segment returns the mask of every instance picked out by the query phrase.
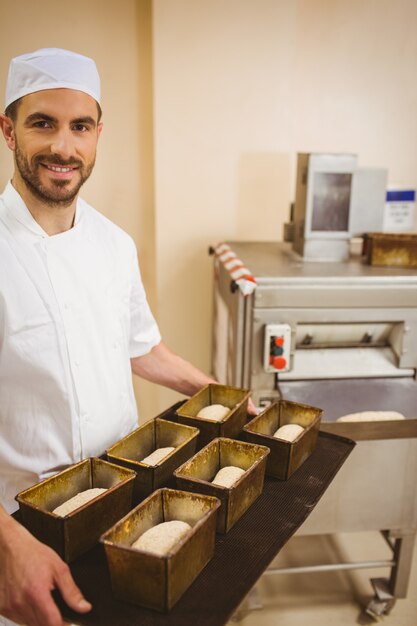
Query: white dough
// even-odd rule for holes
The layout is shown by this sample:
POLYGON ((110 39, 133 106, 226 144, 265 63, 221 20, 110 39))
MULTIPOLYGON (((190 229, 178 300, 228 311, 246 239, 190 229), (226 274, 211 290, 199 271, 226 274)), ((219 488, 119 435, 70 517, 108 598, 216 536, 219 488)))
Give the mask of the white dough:
POLYGON ((273 436, 280 439, 283 439, 290 442, 294 441, 304 430, 304 428, 297 424, 286 424, 277 429, 273 436))
POLYGON ((400 413, 393 411, 366 411, 350 414, 345 415, 337 419, 338 422, 351 422, 374 421, 381 421, 402 420, 406 418, 400 413))
POLYGON ((199 417, 214 421, 220 421, 227 416, 230 411, 229 407, 219 404, 213 404, 207 406, 203 408, 197 413, 197 417, 199 417))
POLYGON ((151 465, 155 465, 175 449, 175 447, 162 447, 155 450, 148 456, 141 460, 141 462, 151 465))
POLYGON ((226 487, 232 487, 246 471, 236 466, 225 466, 219 470, 211 482, 214 484, 226 487))
POLYGON ((96 497, 108 489, 102 488, 92 488, 81 492, 72 497, 71 498, 54 509, 52 512, 57 515, 63 517, 75 510, 96 497))
POLYGON ((138 539, 134 541, 131 547, 138 550, 143 550, 161 556, 168 554, 175 545, 187 534, 191 527, 188 523, 178 520, 173 520, 155 525, 142 534, 138 539))

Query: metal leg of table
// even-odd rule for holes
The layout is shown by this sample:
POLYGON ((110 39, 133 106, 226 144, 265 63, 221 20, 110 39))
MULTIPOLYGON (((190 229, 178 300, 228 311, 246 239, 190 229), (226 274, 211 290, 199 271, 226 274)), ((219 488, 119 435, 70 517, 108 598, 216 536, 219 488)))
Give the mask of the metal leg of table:
POLYGON ((389 536, 393 541, 392 545, 395 565, 392 567, 391 574, 389 581, 389 587, 392 595, 398 598, 406 598, 411 569, 413 552, 415 541, 415 532, 411 532, 404 534, 390 534, 389 536))
POLYGON ((371 600, 365 610, 367 614, 377 621, 383 616, 389 614, 393 607, 397 598, 406 598, 411 568, 413 551, 415 540, 415 532, 402 533, 395 531, 383 531, 382 533, 393 553, 393 560, 391 568, 391 573, 389 578, 377 578, 371 579, 375 594, 374 598, 371 600))
POLYGON ((390 613, 395 604, 395 598, 390 591, 389 586, 389 580, 384 578, 371 579, 371 583, 374 589, 374 596, 365 608, 365 612, 376 621, 379 621, 381 617, 390 613))

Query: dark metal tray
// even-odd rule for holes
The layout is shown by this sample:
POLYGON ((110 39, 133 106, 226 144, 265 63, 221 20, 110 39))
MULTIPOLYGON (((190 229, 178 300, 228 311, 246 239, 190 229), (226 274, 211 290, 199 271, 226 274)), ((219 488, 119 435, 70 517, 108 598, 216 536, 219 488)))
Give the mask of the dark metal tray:
POLYGON ((320 433, 315 450, 300 468, 286 481, 266 478, 263 493, 226 535, 217 535, 214 556, 169 614, 160 614, 154 611, 114 600, 103 547, 98 546, 72 563, 71 570, 74 578, 93 607, 90 613, 82 615, 70 611, 59 598, 57 600, 66 619, 71 622, 84 626, 188 626, 196 622, 201 626, 220 626, 224 625, 270 563, 311 512, 356 444, 349 439, 326 433, 320 433))

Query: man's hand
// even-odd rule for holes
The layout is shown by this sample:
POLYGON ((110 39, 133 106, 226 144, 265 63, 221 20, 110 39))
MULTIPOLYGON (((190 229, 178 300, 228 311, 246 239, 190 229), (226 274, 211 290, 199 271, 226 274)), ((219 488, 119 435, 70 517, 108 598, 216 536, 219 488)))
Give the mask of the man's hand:
POLYGON ((252 416, 256 416, 258 413, 258 412, 251 398, 249 398, 247 407, 247 411, 248 415, 252 416))
MULTIPOLYGON (((182 358, 173 352, 161 341, 158 345, 154 346, 150 352, 144 355, 130 359, 133 373, 141 377, 154 383, 160 384, 186 395, 191 396, 199 391, 202 387, 211 383, 218 384, 218 381, 207 375, 187 361, 182 358)), ((247 409, 248 414, 252 416, 257 416, 257 411, 253 401, 249 398, 247 409)))
POLYGON ((26 529, 1 510, 0 519, 1 524, 0 541, 0 614, 12 620, 27 626, 65 626, 62 617, 51 595, 52 589, 58 589, 68 606, 72 609, 81 613, 88 612, 91 608, 91 604, 87 602, 73 580, 69 568, 52 549, 43 544, 33 537, 26 529))

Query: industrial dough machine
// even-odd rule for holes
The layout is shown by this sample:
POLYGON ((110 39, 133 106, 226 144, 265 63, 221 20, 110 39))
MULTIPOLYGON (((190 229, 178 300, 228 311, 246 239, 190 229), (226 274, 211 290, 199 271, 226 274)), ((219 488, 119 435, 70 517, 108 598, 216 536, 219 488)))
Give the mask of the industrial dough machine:
POLYGON ((411 269, 369 266, 359 254, 341 262, 319 262, 303 260, 287 243, 237 242, 219 245, 214 251, 214 305, 212 370, 219 382, 251 389, 255 404, 261 406, 280 398, 307 403, 324 409, 322 430, 350 437, 359 443, 314 512, 300 530, 301 534, 321 534, 372 530, 381 531, 392 549, 393 560, 339 565, 340 569, 389 567, 389 578, 372 580, 376 594, 368 609, 374 617, 389 611, 395 599, 406 596, 417 524, 417 382, 417 270, 411 269), (406 419, 398 421, 351 423, 338 422, 337 417, 366 410, 402 412, 406 419))

